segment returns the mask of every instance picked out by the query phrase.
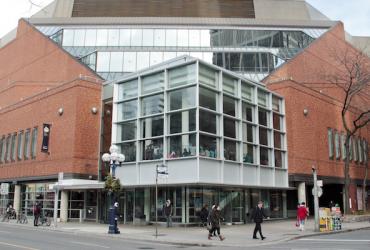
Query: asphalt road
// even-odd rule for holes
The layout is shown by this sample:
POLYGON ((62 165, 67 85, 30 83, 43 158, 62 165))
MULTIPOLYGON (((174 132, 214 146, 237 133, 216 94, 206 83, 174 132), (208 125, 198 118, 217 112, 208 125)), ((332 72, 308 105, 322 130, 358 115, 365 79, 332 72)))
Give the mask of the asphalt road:
POLYGON ((162 249, 166 250, 173 249, 178 249, 201 250, 199 249, 226 250, 254 249, 277 250, 309 250, 313 249, 328 250, 370 250, 370 230, 363 230, 345 233, 326 235, 300 239, 288 242, 281 243, 248 248, 247 246, 242 248, 218 247, 198 247, 171 245, 140 241, 127 240, 120 238, 115 238, 92 235, 77 234, 48 230, 41 230, 37 228, 23 227, 17 227, 4 223, 0 223, 0 250, 7 250, 21 249, 26 250, 58 250, 62 249, 73 250, 96 250, 113 249, 136 250, 153 249, 157 250, 162 249))

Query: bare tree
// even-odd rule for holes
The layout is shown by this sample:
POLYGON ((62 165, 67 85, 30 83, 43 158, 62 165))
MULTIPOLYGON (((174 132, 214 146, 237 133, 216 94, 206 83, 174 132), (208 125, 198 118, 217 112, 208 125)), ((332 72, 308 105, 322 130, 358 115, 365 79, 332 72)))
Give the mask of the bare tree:
POLYGON ((346 49, 339 49, 333 50, 332 56, 335 62, 336 69, 335 72, 326 72, 325 76, 328 81, 336 86, 341 92, 343 103, 342 101, 341 119, 346 133, 345 136, 345 144, 344 181, 345 185, 344 194, 344 213, 349 214, 349 198, 350 176, 349 170, 350 164, 350 153, 352 145, 351 139, 359 130, 367 125, 370 121, 370 97, 369 93, 370 87, 370 58, 363 53, 351 47, 347 47, 346 49))
POLYGON ((367 199, 366 201, 367 193, 367 188, 366 190, 367 185, 368 169, 368 157, 369 153, 368 148, 368 143, 367 141, 363 141, 363 143, 361 143, 362 148, 363 146, 364 157, 363 161, 364 159, 365 172, 363 182, 362 191, 362 195, 363 211, 366 212, 367 208, 367 199))

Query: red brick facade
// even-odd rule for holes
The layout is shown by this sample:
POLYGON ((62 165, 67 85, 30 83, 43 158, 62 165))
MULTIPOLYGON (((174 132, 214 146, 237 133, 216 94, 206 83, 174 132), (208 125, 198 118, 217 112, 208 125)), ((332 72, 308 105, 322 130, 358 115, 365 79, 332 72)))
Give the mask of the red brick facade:
MULTIPOLYGON (((338 24, 294 58, 267 77, 264 81, 269 89, 274 91, 285 97, 289 175, 291 180, 298 176, 310 176, 312 164, 316 166, 319 176, 324 179, 325 186, 325 177, 343 183, 344 161, 340 159, 329 159, 328 128, 341 132, 345 131, 342 124, 341 114, 343 95, 336 86, 322 78, 324 74, 330 72, 336 72, 338 68, 332 53, 333 48, 340 51, 354 51, 353 47, 344 40, 344 31, 342 23, 338 24), (304 114, 305 109, 308 113, 304 114)), ((352 200, 356 200, 356 185, 361 185, 361 181, 364 177, 364 164, 359 162, 351 161, 350 174, 352 181, 351 195, 352 200)), ((370 141, 370 124, 357 132, 356 137, 370 141)), ((370 99, 365 103, 363 107, 370 107, 370 99)), ((350 112, 349 116, 354 115, 350 112)))
POLYGON ((83 65, 25 21, 20 20, 16 39, 0 50, 0 113, 0 137, 38 127, 38 133, 36 149, 37 154, 35 159, 19 160, 0 164, 0 181, 55 178, 59 172, 64 172, 65 176, 87 176, 97 177, 98 171, 101 95, 101 79, 88 68, 83 65), (49 148, 49 153, 41 153, 42 135, 42 127, 44 123, 51 124, 49 148), (92 111, 93 106, 98 109, 98 113, 94 115, 92 111), (59 108, 63 108, 63 115, 58 114, 59 108))

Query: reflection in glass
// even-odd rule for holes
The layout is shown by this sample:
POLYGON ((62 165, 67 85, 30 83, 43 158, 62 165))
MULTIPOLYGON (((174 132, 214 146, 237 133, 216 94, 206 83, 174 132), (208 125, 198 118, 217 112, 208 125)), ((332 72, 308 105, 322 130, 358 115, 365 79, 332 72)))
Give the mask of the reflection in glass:
POLYGON ((275 131, 274 134, 274 146, 275 148, 279 148, 282 149, 282 142, 283 134, 275 131))
POLYGON ((244 102, 242 104, 242 119, 245 120, 252 122, 253 122, 253 110, 254 110, 253 106, 244 102))
POLYGON ((260 139, 259 143, 262 145, 266 145, 267 146, 269 145, 268 130, 265 128, 260 127, 259 130, 259 141, 260 139))
POLYGON ((258 111, 259 124, 264 126, 268 126, 268 115, 269 115, 268 111, 264 110, 260 108, 258 111))
POLYGON ((150 52, 150 66, 152 66, 160 63, 163 62, 163 52, 150 52))
POLYGON ((108 30, 104 29, 98 29, 97 32, 97 46, 107 46, 108 36, 108 30))
POLYGON ((196 154, 196 134, 183 134, 185 135, 173 136, 169 137, 168 140, 168 156, 167 158, 171 159, 181 157, 195 156, 196 154))
POLYGON ((163 29, 155 29, 154 32, 154 46, 163 46, 167 45, 165 44, 166 40, 165 41, 166 37, 165 30, 163 29))
POLYGON ((253 164, 254 162, 254 149, 253 145, 249 144, 243 143, 243 162, 245 163, 249 163, 253 164))
POLYGON ((163 117, 164 116, 155 116, 157 117, 153 117, 142 119, 141 122, 141 138, 147 138, 152 137, 159 136, 163 135, 164 130, 163 129, 164 124, 163 117))
POLYGON ((266 148, 260 147, 260 164, 262 165, 269 166, 270 158, 269 154, 269 150, 266 148))
POLYGON ((179 29, 177 32, 177 46, 182 47, 188 47, 189 45, 189 34, 188 30, 183 30, 179 29))
POLYGON ((243 141, 246 142, 252 142, 253 144, 254 140, 254 126, 250 124, 246 123, 243 123, 243 141))
POLYGON ((143 32, 143 46, 150 46, 150 47, 154 45, 154 30, 150 29, 144 29, 143 32))
POLYGON ((234 95, 236 94, 237 86, 238 82, 237 79, 235 79, 225 74, 223 74, 222 83, 223 81, 223 91, 230 94, 234 95))
POLYGON ((183 66, 168 70, 168 76, 169 86, 171 87, 175 87, 191 83, 195 83, 195 76, 196 78, 195 69, 196 64, 192 64, 184 66, 183 66))
POLYGON ((177 31, 175 30, 166 30, 166 46, 169 47, 176 47, 177 45, 177 31))
POLYGON ((118 46, 119 44, 119 30, 117 29, 109 29, 108 34, 108 46, 118 46))
POLYGON ((142 94, 146 94, 162 90, 164 89, 164 73, 162 72, 154 74, 151 75, 145 76, 142 79, 142 84, 141 82, 142 88, 142 94))
POLYGON ((282 157, 283 152, 278 150, 274 150, 275 163, 275 167, 282 168, 283 166, 283 161, 282 163, 283 155, 282 157))
POLYGON ((121 153, 125 155, 125 162, 131 162, 136 161, 136 142, 131 142, 127 143, 122 143, 117 145, 121 147, 121 153))
POLYGON ((272 98, 272 110, 278 112, 280 112, 281 108, 280 99, 278 97, 274 96, 272 98))
POLYGON ((192 110, 174 113, 171 113, 168 117, 170 128, 169 127, 170 134, 187 132, 194 131, 195 131, 196 127, 195 125, 196 121, 196 110, 194 109, 192 110))
POLYGON ((199 82, 202 84, 204 84, 211 87, 217 88, 218 84, 218 71, 213 70, 213 69, 200 65, 199 68, 199 82))
POLYGON ((123 62, 123 52, 111 52, 110 59, 110 72, 122 72, 123 62))
POLYGON ((241 84, 241 94, 242 98, 248 101, 253 102, 253 87, 246 83, 242 81, 241 84))
POLYGON ((231 116, 235 116, 236 108, 236 106, 237 104, 235 99, 224 95, 223 98, 223 113, 231 116))
POLYGON ((97 32, 97 30, 95 29, 87 29, 86 31, 85 42, 85 46, 96 46, 97 32))
POLYGON ((200 156, 210 157, 213 158, 217 158, 218 154, 218 147, 217 138, 203 135, 199 135, 200 144, 199 147, 199 152, 200 156))
POLYGON ((140 29, 132 29, 131 32, 131 46, 142 46, 142 30, 140 29))
POLYGON ((228 140, 224 140, 224 156, 225 160, 237 161, 238 159, 238 157, 237 142, 228 140))
POLYGON ((267 93, 263 91, 258 90, 258 105, 265 107, 267 107, 267 93))
POLYGON ((200 30, 189 30, 189 46, 192 47, 200 47, 200 30))
POLYGON ((74 32, 74 39, 73 46, 84 46, 85 40, 85 30, 80 29, 76 29, 74 32))
POLYGON ((110 52, 98 52, 97 63, 97 72, 109 72, 110 54, 110 52))
POLYGON ((216 134, 218 126, 217 125, 217 115, 206 111, 200 110, 199 113, 199 127, 200 131, 208 132, 209 133, 216 134))
POLYGON ((117 141, 121 141, 132 140, 136 138, 136 121, 132 121, 123 123, 117 125, 117 141))
POLYGON ((190 87, 192 88, 187 88, 169 92, 169 108, 170 110, 174 110, 190 108, 195 106, 195 96, 196 98, 195 91, 195 87, 190 87))
POLYGON ((137 114, 137 100, 131 100, 133 101, 122 102, 124 103, 119 103, 117 106, 118 115, 117 116, 117 120, 119 121, 136 118, 137 114))
POLYGON ((63 41, 62 45, 65 46, 73 46, 74 36, 74 30, 69 30, 65 29, 63 32, 63 41))
POLYGON ((118 100, 127 99, 129 98, 136 97, 138 93, 138 80, 136 79, 126 82, 122 83, 119 85, 118 94, 118 100))
POLYGON ((224 124, 224 135, 225 137, 236 138, 237 132, 236 134, 237 126, 237 122, 235 120, 224 117, 223 126, 224 124))
POLYGON ((119 40, 119 46, 130 46, 131 44, 131 30, 127 29, 120 29, 119 40))
POLYGON ((216 110, 216 96, 217 96, 216 92, 214 92, 205 88, 200 87, 199 90, 199 105, 202 107, 207 108, 212 110, 216 110))
POLYGON ((137 52, 137 70, 139 70, 149 67, 150 63, 149 65, 149 52, 137 52))
POLYGON ((141 142, 142 148, 142 160, 149 160, 162 159, 163 157, 163 138, 158 138, 160 139, 146 140, 141 142))
POLYGON ((281 130, 282 118, 281 116, 275 113, 273 113, 273 128, 277 130, 281 130))
POLYGON ((124 57, 123 72, 135 72, 136 70, 136 52, 124 52, 124 57))
POLYGON ((163 94, 160 94, 156 95, 143 98, 142 99, 142 114, 143 116, 153 114, 159 113, 163 113, 164 105, 164 99, 163 94))

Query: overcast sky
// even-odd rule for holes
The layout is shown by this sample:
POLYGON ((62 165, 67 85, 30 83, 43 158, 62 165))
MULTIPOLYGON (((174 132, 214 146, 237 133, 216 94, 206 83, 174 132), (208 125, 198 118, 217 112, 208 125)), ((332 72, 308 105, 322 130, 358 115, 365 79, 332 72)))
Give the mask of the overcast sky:
MULTIPOLYGON (((370 0, 305 0, 333 20, 340 20, 344 22, 346 30, 352 35, 365 36, 370 36, 370 0)), ((38 11, 40 8, 36 6, 31 6, 30 1, 40 6, 45 6, 54 0, 0 0, 0 38, 17 26, 18 19, 22 17, 28 17, 38 11)))

